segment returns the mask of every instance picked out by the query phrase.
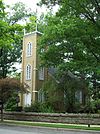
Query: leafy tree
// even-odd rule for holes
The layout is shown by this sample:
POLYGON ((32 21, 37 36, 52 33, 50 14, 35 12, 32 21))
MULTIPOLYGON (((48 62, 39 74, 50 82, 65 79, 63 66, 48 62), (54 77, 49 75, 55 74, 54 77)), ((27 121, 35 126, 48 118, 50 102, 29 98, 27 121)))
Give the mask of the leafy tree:
POLYGON ((10 35, 8 34, 8 30, 9 26, 7 22, 6 23, 4 19, 6 15, 5 11, 5 7, 2 1, 3 0, 0 0, 0 57, 2 54, 2 47, 4 42, 6 45, 4 45, 8 47, 9 45, 9 41, 11 41, 10 35))
POLYGON ((14 78, 3 78, 5 79, 0 79, 0 101, 1 99, 4 103, 8 100, 9 96, 10 98, 13 92, 11 91, 15 90, 16 92, 19 91, 17 92, 21 91, 25 92, 27 87, 25 84, 20 83, 20 80, 18 80, 14 78))
POLYGON ((49 7, 53 6, 57 4, 60 4, 61 0, 51 0, 53 1, 49 0, 42 0, 37 4, 41 5, 44 4, 48 6, 49 7))
POLYGON ((70 0, 61 0, 63 1, 57 0, 52 1, 46 0, 42 0, 43 4, 49 4, 54 5, 52 4, 58 3, 59 5, 59 9, 55 16, 49 17, 48 25, 45 29, 44 34, 41 40, 41 45, 40 49, 43 49, 47 48, 44 52, 41 53, 42 64, 44 64, 48 66, 56 66, 61 74, 62 76, 62 72, 70 70, 73 74, 77 75, 77 77, 89 84, 95 92, 98 88, 98 94, 100 90, 100 83, 99 85, 100 76, 99 78, 100 72, 100 43, 100 4, 99 0, 70 0), (47 47, 47 43, 48 45, 48 49, 47 47))
POLYGON ((64 112, 64 102, 63 93, 63 89, 61 92, 61 88, 60 90, 61 86, 60 87, 60 89, 55 80, 50 78, 47 82, 46 80, 45 83, 44 82, 42 89, 43 87, 43 91, 45 96, 45 103, 53 108, 55 112, 64 112), (59 90, 59 93, 58 91, 59 90))
MULTIPOLYGON (((23 32, 24 26, 23 26, 18 22, 26 20, 28 17, 32 15, 32 12, 26 9, 25 5, 23 3, 19 2, 17 3, 12 7, 8 7, 10 8, 10 12, 6 13, 4 11, 5 15, 4 17, 3 15, 3 19, 2 21, 4 26, 0 27, 1 32, 0 32, 2 35, 0 39, 0 46, 1 44, 0 48, 2 55, 1 53, 0 62, 0 76, 1 78, 5 78, 9 72, 10 73, 13 69, 13 71, 17 71, 15 70, 17 69, 11 66, 15 64, 13 63, 20 62, 21 60, 21 56, 22 42, 23 32)), ((6 5, 5 7, 7 8, 6 5)))
POLYGON ((36 16, 32 16, 29 18, 29 22, 27 22, 25 27, 26 33, 32 32, 36 30, 36 16))
POLYGON ((3 108, 4 104, 8 101, 8 99, 12 97, 14 92, 18 93, 19 92, 23 92, 23 93, 27 92, 27 90, 28 86, 25 84, 19 82, 21 81, 14 78, 3 78, 5 79, 0 79, 0 96, 1 110, 2 118, 1 116, 1 121, 3 121, 3 108))
POLYGON ((28 17, 29 17, 34 14, 33 13, 31 10, 32 9, 27 8, 25 4, 21 2, 17 2, 17 3, 14 4, 16 5, 9 7, 11 12, 9 12, 7 18, 6 18, 9 23, 13 25, 19 22, 20 21, 26 21, 28 17))
POLYGON ((51 13, 50 12, 45 15, 43 12, 39 17, 37 13, 36 13, 33 15, 29 17, 29 22, 26 23, 25 27, 26 33, 32 32, 38 30, 38 31, 43 33, 46 26, 47 26, 48 18, 48 14, 50 16, 51 13))

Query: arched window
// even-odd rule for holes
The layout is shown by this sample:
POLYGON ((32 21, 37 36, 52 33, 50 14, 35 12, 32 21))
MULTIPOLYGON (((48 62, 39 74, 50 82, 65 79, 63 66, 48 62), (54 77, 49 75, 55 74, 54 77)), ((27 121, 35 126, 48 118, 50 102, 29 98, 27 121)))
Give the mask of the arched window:
POLYGON ((32 43, 30 41, 27 45, 27 56, 31 56, 32 54, 32 43))
POLYGON ((31 65, 27 65, 26 70, 26 80, 30 80, 31 78, 31 65))

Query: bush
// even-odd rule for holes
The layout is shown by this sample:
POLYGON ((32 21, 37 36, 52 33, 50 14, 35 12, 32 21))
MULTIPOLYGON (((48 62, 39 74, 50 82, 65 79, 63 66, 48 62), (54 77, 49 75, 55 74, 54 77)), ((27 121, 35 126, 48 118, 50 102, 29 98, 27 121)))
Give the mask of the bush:
POLYGON ((24 107, 24 111, 27 112, 38 112, 49 113, 53 113, 54 112, 52 108, 52 107, 45 103, 39 103, 37 102, 31 105, 32 106, 24 107))
POLYGON ((98 100, 93 100, 89 102, 85 103, 87 104, 83 106, 80 106, 79 111, 79 113, 100 113, 100 99, 96 99, 98 100))
POLYGON ((95 100, 95 105, 98 111, 99 109, 100 111, 100 99, 96 99, 98 100, 95 100))
POLYGON ((30 106, 28 106, 24 107, 24 111, 27 112, 40 112, 40 103, 37 102, 35 103, 30 106))
POLYGON ((31 107, 32 106, 27 106, 26 108, 25 106, 23 110, 26 112, 32 112, 31 107))
POLYGON ((13 97, 10 98, 5 105, 5 111, 16 111, 21 112, 22 111, 22 107, 21 106, 17 106, 16 98, 17 94, 15 93, 14 92, 13 97))
POLYGON ((11 111, 12 108, 16 106, 16 100, 14 96, 10 98, 5 105, 5 111, 11 111))
POLYGON ((49 104, 45 103, 41 103, 40 108, 41 112, 46 113, 54 113, 54 110, 53 109, 49 104))
POLYGON ((22 106, 17 106, 19 107, 13 106, 11 109, 11 111, 21 112, 22 110, 22 106))

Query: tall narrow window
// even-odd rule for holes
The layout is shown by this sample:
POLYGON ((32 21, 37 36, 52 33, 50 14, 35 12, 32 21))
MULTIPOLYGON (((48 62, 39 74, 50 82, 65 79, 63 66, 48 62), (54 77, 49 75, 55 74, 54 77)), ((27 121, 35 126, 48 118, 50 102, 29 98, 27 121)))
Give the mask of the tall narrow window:
POLYGON ((31 93, 27 93, 23 96, 25 96, 25 98, 24 102, 25 106, 30 106, 31 104, 31 93))
POLYGON ((82 91, 81 90, 77 90, 75 93, 75 97, 78 102, 82 103, 82 91))
POLYGON ((26 70, 26 79, 29 80, 31 79, 31 65, 27 65, 26 70))
POLYGON ((32 54, 32 43, 30 41, 27 45, 27 56, 31 56, 32 54))
POLYGON ((45 98, 44 93, 42 89, 41 88, 38 92, 38 102, 44 102, 45 100, 45 98))
POLYGON ((42 66, 39 71, 39 80, 44 80, 44 68, 42 66))

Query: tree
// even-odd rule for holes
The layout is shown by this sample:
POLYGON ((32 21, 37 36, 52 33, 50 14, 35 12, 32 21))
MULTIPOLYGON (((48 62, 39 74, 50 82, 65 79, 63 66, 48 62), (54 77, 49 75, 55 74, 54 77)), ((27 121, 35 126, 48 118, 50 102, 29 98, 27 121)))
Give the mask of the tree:
MULTIPOLYGON (((59 4, 59 9, 55 16, 49 17, 48 25, 45 29, 44 34, 42 37, 41 41, 41 45, 40 49, 43 49, 47 48, 45 52, 43 53, 42 51, 41 55, 42 63, 48 66, 56 66, 60 72, 66 71, 70 70, 73 74, 77 75, 77 77, 81 79, 90 85, 92 85, 92 90, 96 91, 94 86, 96 83, 96 89, 97 87, 99 91, 100 90, 100 86, 99 82, 100 78, 99 76, 100 72, 100 51, 99 53, 100 47, 99 43, 100 41, 100 4, 99 0, 70 0, 61 0, 63 1, 58 0, 54 0, 54 6, 56 2, 57 3, 59 4), (48 45, 48 49, 47 47, 47 43, 48 45), (95 74, 95 78, 94 80, 94 76, 95 74), (94 81, 95 79, 95 83, 94 85, 94 81)), ((47 4, 48 6, 48 3, 52 5, 50 0, 42 0, 43 4, 47 4)))
POLYGON ((4 105, 8 100, 8 99, 12 97, 14 92, 18 92, 16 93, 23 92, 23 93, 27 92, 27 90, 28 86, 25 84, 19 82, 21 81, 14 78, 3 78, 5 79, 0 79, 0 97, 1 111, 1 121, 3 121, 3 109, 4 105))
POLYGON ((8 23, 4 21, 4 19, 6 15, 5 11, 5 7, 2 1, 3 0, 0 0, 0 52, 1 50, 0 56, 1 58, 2 53, 2 49, 3 43, 7 42, 6 43, 7 48, 9 46, 10 36, 9 34, 8 36, 8 27, 9 27, 8 23))
POLYGON ((40 5, 44 4, 48 6, 49 7, 57 5, 55 4, 59 4, 63 1, 59 0, 51 0, 53 1, 49 0, 42 0, 38 3, 40 5))
MULTIPOLYGON (((16 71, 16 68, 12 67, 12 65, 13 65, 17 62, 21 63, 21 58, 22 42, 23 33, 24 26, 19 23, 19 21, 23 21, 27 19, 27 18, 33 14, 32 12, 26 9, 24 4, 20 2, 18 3, 16 3, 13 7, 9 7, 11 11, 12 12, 7 13, 6 14, 4 10, 5 16, 3 16, 3 23, 5 26, 0 27, 1 32, 0 33, 1 34, 2 34, 1 38, 0 39, 0 48, 1 52, 0 61, 0 78, 6 78, 7 74, 8 74, 12 71, 16 71)), ((6 5, 5 8, 7 8, 6 5)))
POLYGON ((60 87, 59 89, 59 87, 54 79, 50 78, 49 80, 45 81, 42 87, 45 98, 45 103, 50 106, 52 107, 55 112, 64 112, 65 111, 64 106, 64 105, 63 91, 61 91, 61 88, 60 90, 61 86, 60 87))
POLYGON ((37 13, 37 11, 34 15, 29 17, 29 22, 26 23, 25 28, 26 33, 32 32, 37 30, 42 33, 43 33, 46 26, 47 26, 48 16, 49 15, 51 14, 49 13, 46 14, 46 16, 43 12, 39 17, 37 13))

